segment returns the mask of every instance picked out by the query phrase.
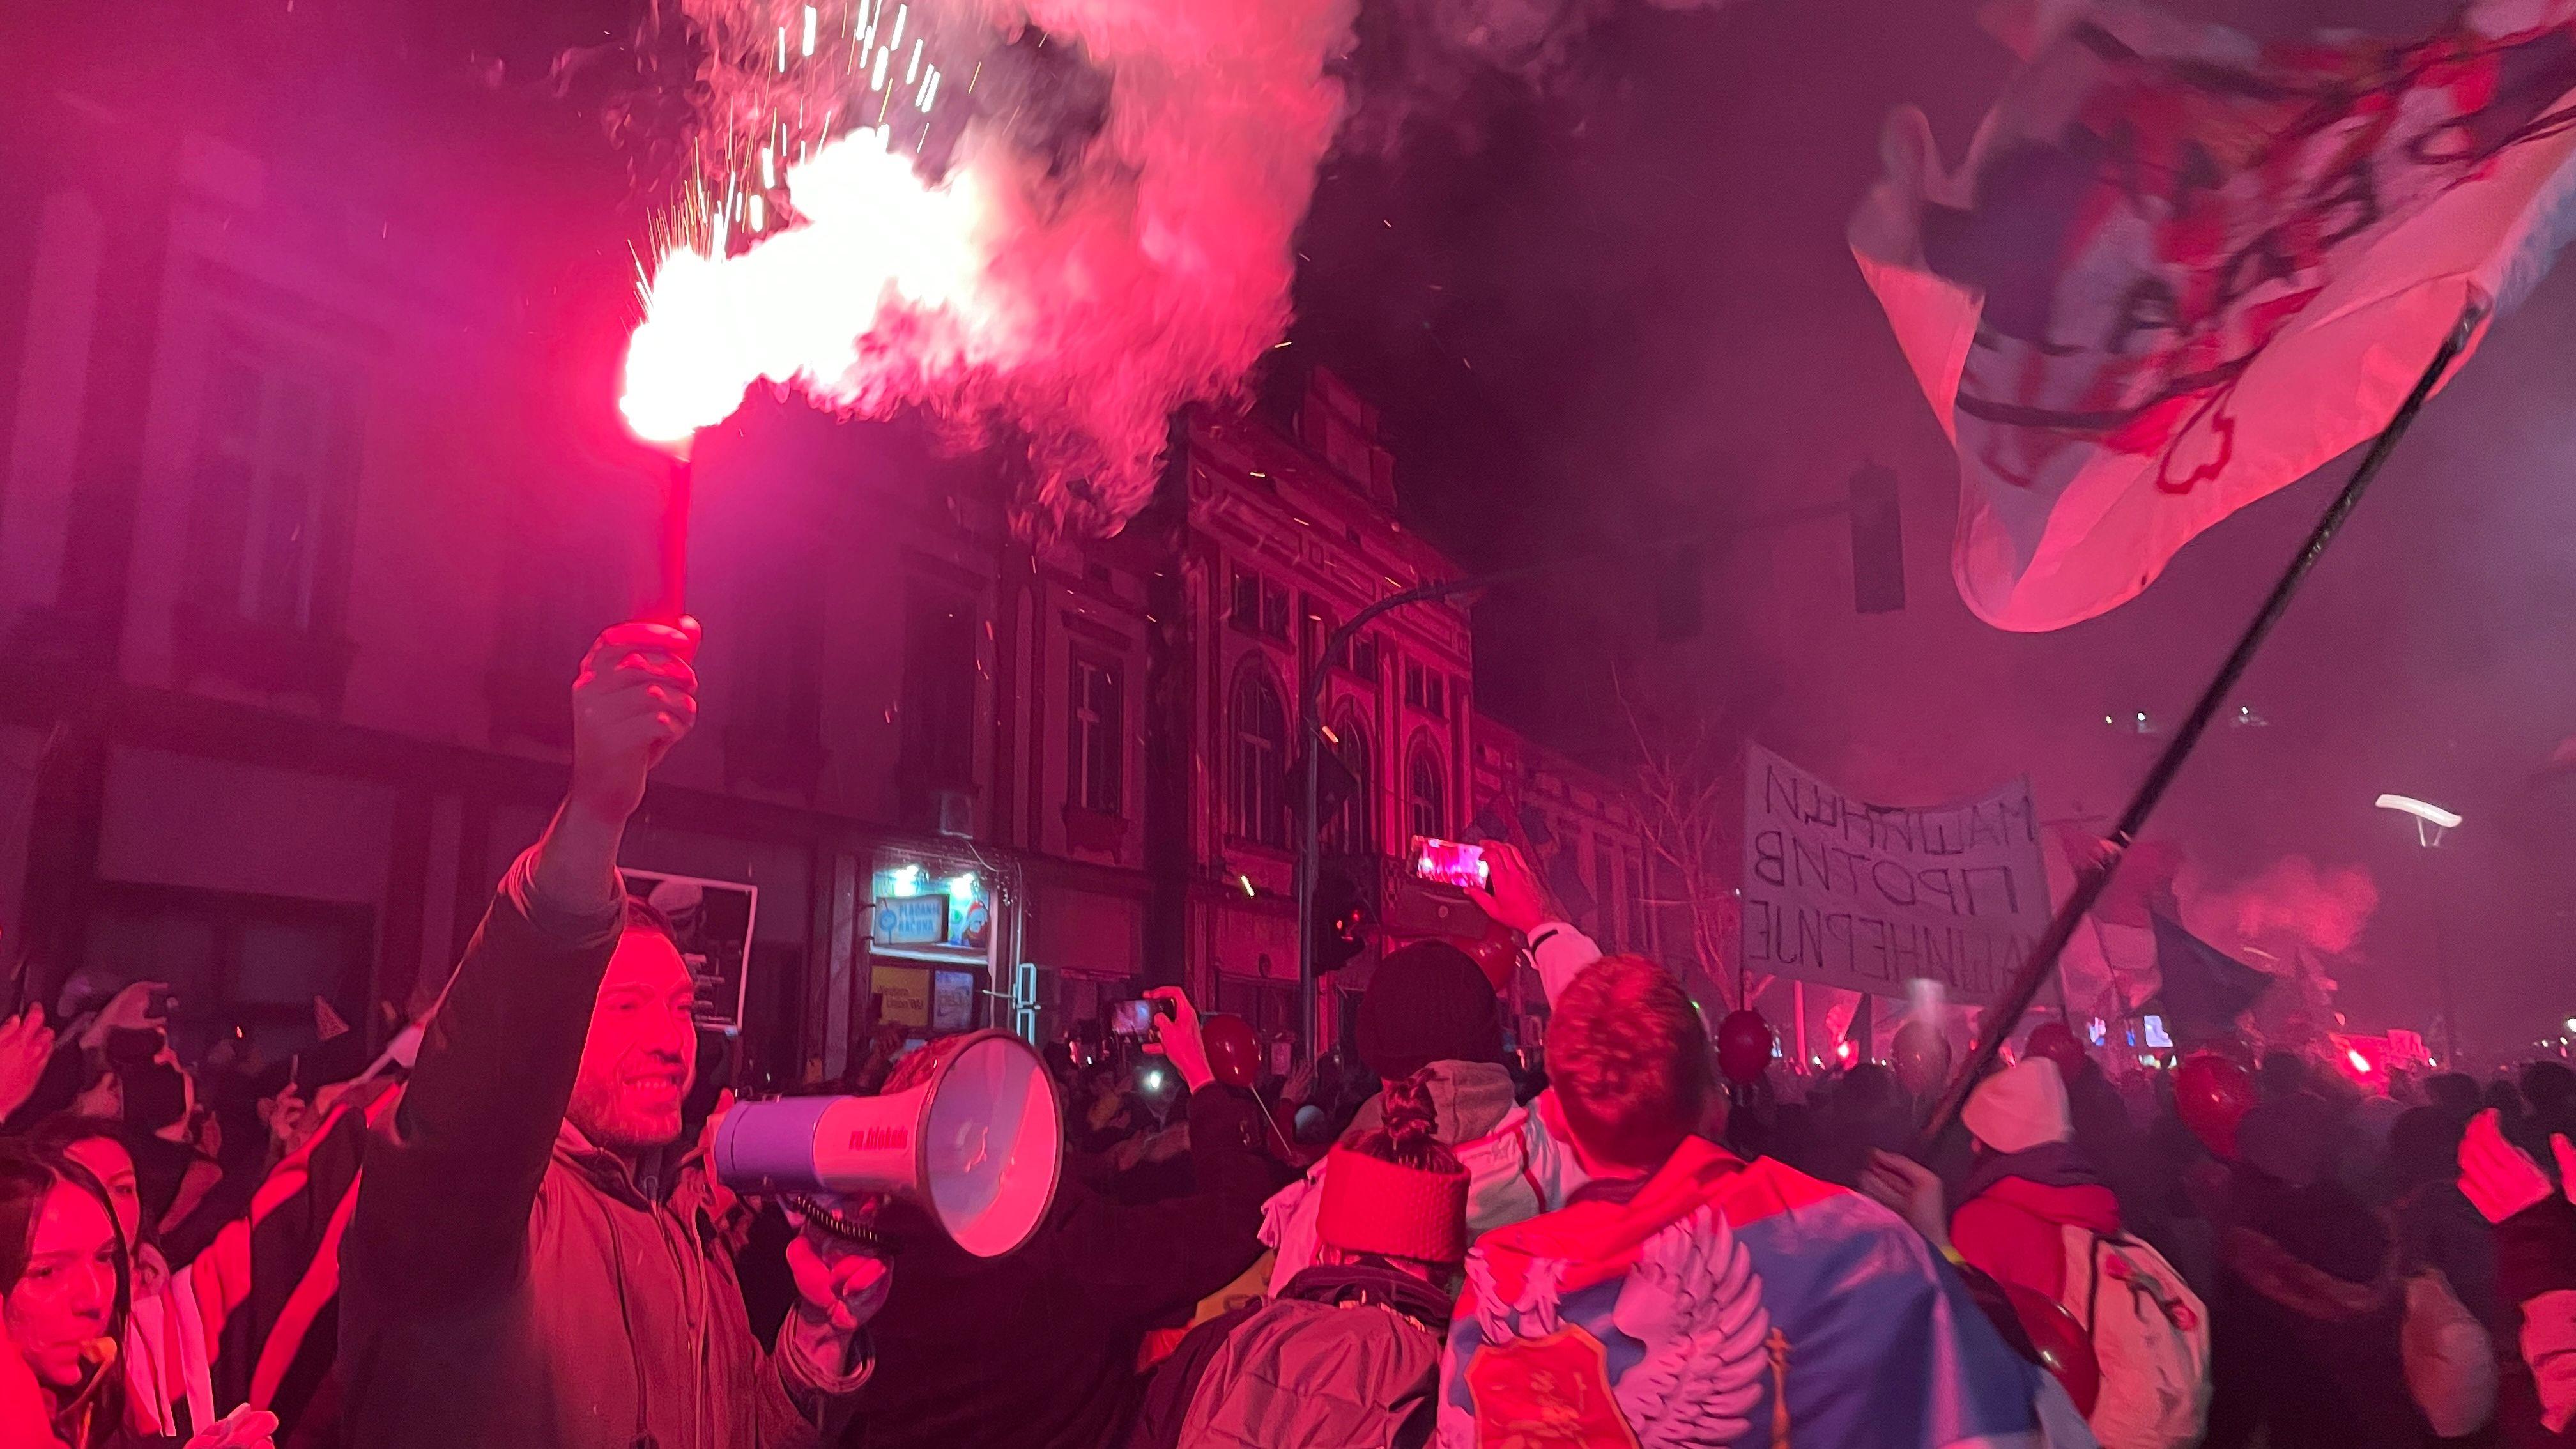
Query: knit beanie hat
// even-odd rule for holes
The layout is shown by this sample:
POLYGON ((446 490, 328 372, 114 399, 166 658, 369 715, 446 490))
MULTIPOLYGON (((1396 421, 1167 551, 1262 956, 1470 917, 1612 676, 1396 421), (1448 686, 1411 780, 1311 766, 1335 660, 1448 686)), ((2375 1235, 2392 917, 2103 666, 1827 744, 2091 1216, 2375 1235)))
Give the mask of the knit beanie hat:
POLYGON ((1431 1062, 1449 1060, 1503 1064, 1505 1056, 1494 990, 1475 960, 1454 946, 1426 940, 1393 952, 1378 963, 1357 1010, 1356 1043, 1362 1062, 1382 1080, 1409 1077, 1431 1062))
POLYGON ((1466 1209, 1470 1175, 1462 1168, 1448 1173, 1409 1167, 1339 1145, 1329 1153, 1317 1226, 1319 1241, 1348 1253, 1369 1253, 1433 1263, 1463 1262, 1466 1251, 1466 1209))
POLYGON ((1960 1118, 1976 1139, 1997 1152, 2014 1153, 2045 1144, 2069 1141, 2073 1137, 2069 1099, 2057 1064, 2044 1057, 2028 1057, 1983 1082, 1972 1093, 1960 1118))

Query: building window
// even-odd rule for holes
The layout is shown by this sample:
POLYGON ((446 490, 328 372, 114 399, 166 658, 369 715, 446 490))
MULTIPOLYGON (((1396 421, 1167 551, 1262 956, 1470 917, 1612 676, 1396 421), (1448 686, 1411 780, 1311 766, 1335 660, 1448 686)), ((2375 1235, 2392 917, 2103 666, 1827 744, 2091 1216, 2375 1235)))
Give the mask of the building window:
MULTIPOLYGON (((1330 667, 1345 670, 1374 684, 1378 681, 1379 646, 1375 637, 1361 635, 1348 640, 1325 661, 1330 667)), ((1329 614, 1310 604, 1310 618, 1316 631, 1316 642, 1309 655, 1321 655, 1323 642, 1329 639, 1338 622, 1329 614)))
POLYGON ((288 631, 327 632, 339 626, 349 571, 351 515, 361 454, 361 413, 356 369, 276 339, 233 328, 220 334, 210 357, 187 534, 187 580, 190 600, 210 612, 288 631))
POLYGON ((1262 671, 1249 667, 1239 674, 1231 696, 1232 764, 1228 802, 1228 823, 1231 834, 1268 846, 1284 849, 1288 843, 1288 819, 1285 796, 1289 732, 1288 719, 1281 695, 1262 671))
POLYGON ((977 647, 975 610, 962 598, 918 582, 908 591, 900 716, 900 746, 904 772, 912 784, 933 789, 970 789, 973 784, 974 711, 977 647))
POLYGON ((1379 643, 1374 637, 1363 636, 1352 639, 1347 650, 1347 666, 1351 672, 1375 684, 1380 680, 1379 643))
POLYGON ((1373 758, 1367 734, 1355 715, 1346 714, 1335 729, 1334 753, 1355 781, 1351 796, 1327 822, 1322 847, 1327 854, 1358 856, 1377 853, 1374 835, 1375 801, 1373 758))
POLYGON ((1408 662, 1404 670, 1404 692, 1406 704, 1436 716, 1446 718, 1446 697, 1445 678, 1435 671, 1418 663, 1408 662))
POLYGON ((1291 606, 1289 589, 1254 572, 1238 569, 1233 574, 1229 619, 1234 626, 1247 632, 1282 641, 1289 637, 1291 606))
POLYGON ((1266 1038, 1282 1032, 1297 1034, 1295 1022, 1295 987, 1292 983, 1249 979, 1220 971, 1217 983, 1218 1009, 1239 1016, 1259 1037, 1266 1038))
POLYGON ((1104 815, 1123 815, 1123 677, 1118 665, 1076 654, 1071 663, 1069 698, 1071 713, 1067 757, 1069 804, 1104 815))
POLYGON ((1408 769, 1408 818, 1412 834, 1427 837, 1447 837, 1446 781, 1439 754, 1427 740, 1416 743, 1411 753, 1408 769))

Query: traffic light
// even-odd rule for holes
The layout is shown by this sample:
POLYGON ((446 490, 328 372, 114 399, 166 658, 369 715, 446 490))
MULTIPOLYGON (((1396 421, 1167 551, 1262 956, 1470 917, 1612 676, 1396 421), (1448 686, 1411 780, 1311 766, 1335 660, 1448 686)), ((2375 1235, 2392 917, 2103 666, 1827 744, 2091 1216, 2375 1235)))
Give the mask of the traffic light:
POLYGON ((1320 974, 1338 970, 1366 948, 1365 925, 1369 912, 1368 898, 1350 867, 1331 863, 1317 873, 1315 889, 1316 971, 1320 974))
MULTIPOLYGON (((1337 745, 1322 749, 1317 761, 1317 818, 1327 830, 1339 813, 1358 791, 1359 781, 1337 745)), ((1289 801, 1292 818, 1303 818, 1305 757, 1301 754, 1289 764, 1286 779, 1286 797, 1289 801)))

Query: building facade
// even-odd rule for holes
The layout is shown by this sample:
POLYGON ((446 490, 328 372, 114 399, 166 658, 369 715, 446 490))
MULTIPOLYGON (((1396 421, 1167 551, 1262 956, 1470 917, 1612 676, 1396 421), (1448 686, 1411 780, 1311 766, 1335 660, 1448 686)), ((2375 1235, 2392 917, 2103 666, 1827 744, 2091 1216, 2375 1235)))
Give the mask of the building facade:
MULTIPOLYGON (((1688 954, 1689 931, 1671 932, 1664 919, 1676 905, 1657 885, 1656 858, 1633 803, 1619 783, 1495 720, 1478 722, 1472 779, 1478 836, 1512 841, 1524 850, 1567 917, 1608 952, 1638 954, 1664 962, 1689 982, 1689 960, 1666 956, 1667 937, 1682 944, 1682 958, 1688 954)), ((1546 1011, 1534 974, 1524 966, 1510 1004, 1523 1038, 1533 1039, 1546 1011)))
POLYGON ((1300 827, 1299 723, 1310 688, 1334 756, 1352 781, 1347 797, 1319 827, 1323 854, 1345 868, 1375 873, 1415 835, 1454 836, 1462 827, 1472 733, 1470 622, 1455 608, 1424 603, 1380 616, 1331 661, 1322 657, 1329 635, 1371 602, 1400 590, 1456 576, 1451 563, 1396 520, 1392 457, 1378 441, 1373 412, 1328 372, 1314 372, 1292 420, 1193 415, 1177 437, 1166 495, 1139 525, 1163 559, 1155 584, 1148 729, 1154 977, 1180 981, 1269 1034, 1291 1030, 1299 976, 1294 867, 1300 827))
MULTIPOLYGON (((226 123, 205 96, 88 89, 78 68, 0 101, 0 963, 23 997, 150 976, 173 982, 182 1042, 241 1028, 278 1056, 312 1045, 322 1009, 377 1039, 433 999, 503 870, 540 832, 565 780, 568 683, 590 638, 650 596, 662 461, 618 432, 609 402, 632 278, 547 228, 497 230, 465 193, 513 176, 508 157, 431 171, 420 131, 472 131, 432 106, 403 135, 273 116, 226 123), (280 138, 330 134, 327 156, 280 138)), ((1621 943, 1644 877, 1602 785, 1475 716, 1470 620, 1447 604, 1395 610, 1326 661, 1325 636, 1369 602, 1455 570, 1397 518, 1393 463, 1365 403, 1321 371, 1282 416, 1195 411, 1178 420, 1159 498, 1117 538, 1033 549, 1011 531, 1005 465, 941 449, 914 427, 840 424, 765 396, 698 441, 689 603, 707 627, 700 727, 663 767, 626 845, 639 886, 700 916, 709 1019, 729 1023, 742 1081, 781 1085, 843 1076, 878 1018, 929 1031, 1002 1023, 1042 1036, 1082 1028, 1150 983, 1174 983, 1276 1038, 1294 1032, 1297 719, 1310 686, 1350 793, 1322 825, 1328 860, 1380 880, 1413 835, 1460 837, 1499 792, 1545 817, 1621 943)))

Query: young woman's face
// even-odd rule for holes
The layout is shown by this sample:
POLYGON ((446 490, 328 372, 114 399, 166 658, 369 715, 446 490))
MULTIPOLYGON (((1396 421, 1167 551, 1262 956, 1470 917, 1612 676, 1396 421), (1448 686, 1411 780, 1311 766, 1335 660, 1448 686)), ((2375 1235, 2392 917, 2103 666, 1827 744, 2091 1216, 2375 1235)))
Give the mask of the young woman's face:
POLYGON ((108 1335, 117 1289, 117 1229, 107 1210, 89 1192, 59 1181, 52 1187, 37 1218, 27 1270, 0 1300, 9 1337, 41 1383, 55 1390, 70 1390, 82 1381, 84 1345, 108 1335))
POLYGON ((65 1155, 92 1173, 105 1188, 113 1207, 118 1228, 130 1249, 137 1241, 141 1211, 137 1172, 132 1158, 122 1144, 111 1138, 97 1137, 75 1142, 64 1149, 65 1155))

